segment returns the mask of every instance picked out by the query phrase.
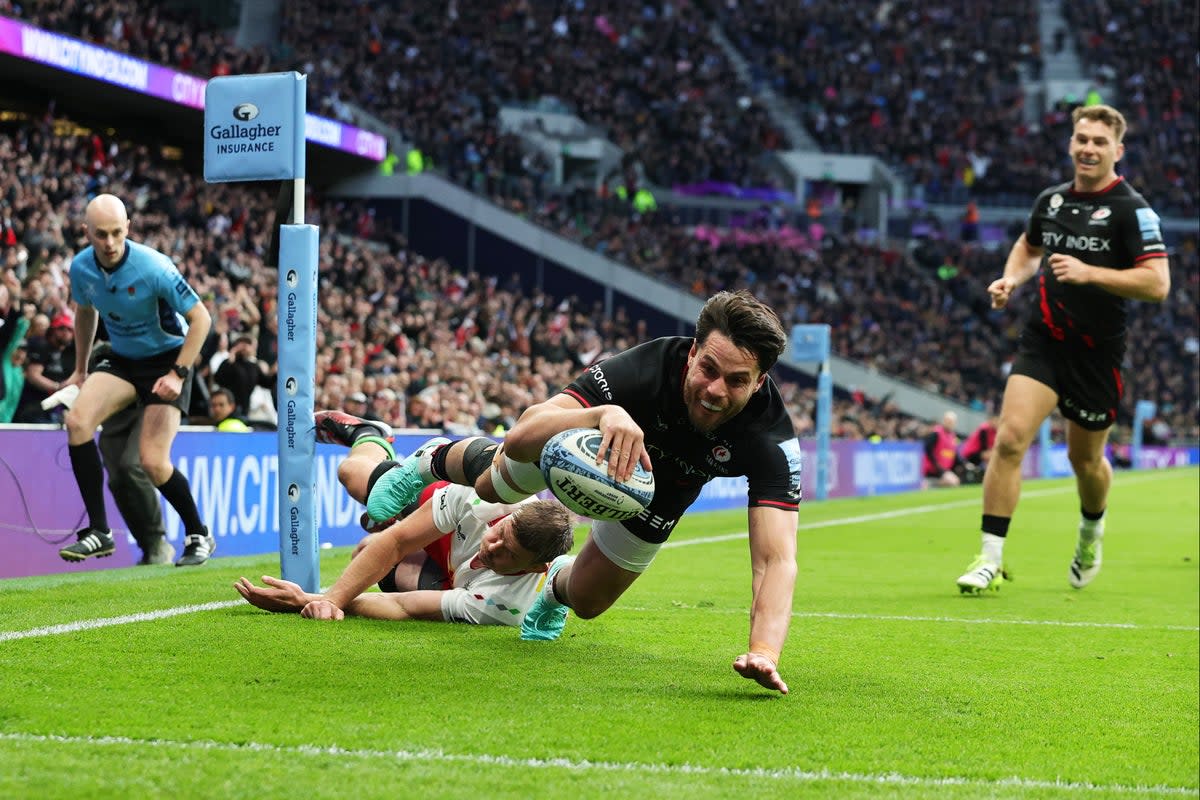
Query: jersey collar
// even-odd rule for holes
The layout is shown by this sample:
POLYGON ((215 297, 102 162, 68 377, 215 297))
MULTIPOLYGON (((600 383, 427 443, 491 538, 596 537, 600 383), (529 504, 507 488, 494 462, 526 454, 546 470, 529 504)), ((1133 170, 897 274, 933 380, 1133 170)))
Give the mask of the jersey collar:
POLYGON ((1077 197, 1096 197, 1104 194, 1108 192, 1118 185, 1124 180, 1123 176, 1119 176, 1102 189, 1095 192, 1082 192, 1075 189, 1073 183, 1069 193, 1077 197))
POLYGON ((111 275, 117 271, 128 259, 132 249, 127 241, 124 247, 124 253, 118 262, 111 268, 107 268, 102 265, 96 257, 94 247, 93 250, 93 259, 98 269, 103 273, 111 275))

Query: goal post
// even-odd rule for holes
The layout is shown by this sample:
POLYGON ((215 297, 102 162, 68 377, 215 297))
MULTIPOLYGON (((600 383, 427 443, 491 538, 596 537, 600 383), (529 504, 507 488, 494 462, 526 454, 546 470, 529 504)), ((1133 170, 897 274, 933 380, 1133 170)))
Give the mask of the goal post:
POLYGON ((310 592, 319 591, 319 547, 316 517, 315 429, 313 424, 316 341, 317 275, 319 232, 316 226, 304 224, 306 113, 306 76, 293 72, 218 77, 207 82, 204 117, 204 177, 207 182, 282 181, 291 183, 291 202, 285 225, 277 216, 279 250, 278 267, 278 363, 277 380, 278 446, 277 486, 281 576, 310 592))

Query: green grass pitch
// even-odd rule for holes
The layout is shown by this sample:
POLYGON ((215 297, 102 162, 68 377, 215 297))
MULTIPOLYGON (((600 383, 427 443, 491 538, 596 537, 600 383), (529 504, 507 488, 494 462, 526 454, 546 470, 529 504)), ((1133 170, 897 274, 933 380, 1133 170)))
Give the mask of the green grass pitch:
MULTIPOLYGON (((1200 795, 1200 472, 1195 469, 1118 475, 1112 493, 1102 574, 1079 592, 1066 583, 1078 515, 1072 481, 1027 482, 1006 553, 1015 581, 984 597, 960 597, 953 582, 978 550, 979 488, 803 504, 798 539, 799 571, 791 633, 781 666, 792 693, 779 697, 737 677, 729 665, 746 644, 750 579, 744 511, 688 516, 650 569, 610 612, 595 620, 572 619, 558 643, 524 643, 512 629, 356 620, 326 624, 262 612, 243 603, 231 587, 236 577, 278 573, 277 557, 219 558, 198 569, 151 567, 0 581, 0 798, 160 797, 423 798, 906 798, 1195 797, 1200 795)), ((322 580, 331 583, 350 557, 346 548, 322 552, 322 580)))

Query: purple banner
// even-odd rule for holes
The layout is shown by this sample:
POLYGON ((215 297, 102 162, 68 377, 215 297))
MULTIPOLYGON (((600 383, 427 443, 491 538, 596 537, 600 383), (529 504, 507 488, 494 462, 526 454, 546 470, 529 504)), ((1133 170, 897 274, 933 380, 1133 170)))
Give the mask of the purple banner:
MULTIPOLYGON (((0 52, 108 83, 187 107, 203 110, 207 83, 205 79, 146 62, 61 34, 49 32, 5 17, 0 17, 0 52)), ((386 157, 387 146, 385 137, 320 116, 307 114, 305 128, 306 138, 310 141, 378 162, 386 157)))
MULTIPOLYGON (((117 549, 114 556, 73 565, 59 559, 58 549, 74 540, 74 532, 86 524, 83 507, 69 462, 65 432, 56 429, 24 430, 0 426, 0 578, 133 566, 140 554, 106 490, 108 513, 117 549)), ((217 557, 278 552, 278 463, 275 433, 218 433, 200 430, 183 430, 176 439, 172 452, 173 463, 188 479, 200 513, 218 543, 217 557)), ((921 446, 918 442, 870 442, 841 440, 831 442, 828 497, 862 496, 916 490, 921 485, 921 446)), ((363 535, 357 521, 363 508, 344 492, 337 480, 337 466, 347 451, 332 445, 318 444, 315 455, 317 520, 321 542, 336 546, 355 544, 363 535)), ((747 493, 746 478, 715 479, 704 487, 692 511, 745 508, 747 493)), ((1137 462, 1146 469, 1200 464, 1200 448, 1145 447, 1137 462)), ((802 440, 802 486, 805 498, 815 497, 816 457, 814 440, 802 440)), ((177 515, 164 504, 167 538, 179 549, 184 531, 177 515)), ((425 435, 399 434, 394 441, 398 454, 405 455, 425 440, 425 435)), ((1050 475, 1070 474, 1063 447, 1051 452, 1050 475)), ((1039 460, 1035 447, 1026 461, 1026 477, 1038 477, 1039 460)))
POLYGON ((700 183, 674 186, 672 190, 679 194, 691 196, 721 196, 739 199, 759 200, 765 202, 779 202, 793 204, 797 201, 793 192, 765 187, 741 187, 732 183, 707 181, 700 183))
MULTIPOLYGON (((113 556, 75 565, 62 561, 57 551, 75 540, 74 532, 87 524, 84 509, 69 461, 65 431, 0 430, 0 578, 133 566, 141 554, 124 533, 114 536, 117 549, 113 556)), ((106 503, 111 528, 124 532, 127 527, 106 490, 106 503)))
MULTIPOLYGON (((831 443, 827 493, 828 498, 884 494, 918 489, 921 484, 922 446, 916 442, 883 442, 876 444, 860 441, 838 440, 831 443)), ((746 477, 714 479, 704 487, 692 510, 699 511, 727 509, 745 505, 748 488, 746 477)), ((802 488, 804 497, 813 498, 816 494, 816 441, 800 440, 803 461, 802 488)))

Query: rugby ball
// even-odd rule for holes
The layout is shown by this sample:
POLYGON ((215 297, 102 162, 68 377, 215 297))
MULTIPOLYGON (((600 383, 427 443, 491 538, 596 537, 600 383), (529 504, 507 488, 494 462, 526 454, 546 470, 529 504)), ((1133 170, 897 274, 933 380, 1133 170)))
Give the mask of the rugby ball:
POLYGON ((619 482, 607 476, 607 463, 597 464, 596 458, 602 438, 601 431, 591 428, 576 428, 561 432, 547 441, 541 453, 540 467, 547 485, 558 500, 575 513, 598 520, 624 520, 637 516, 653 499, 655 487, 654 476, 638 463, 629 481, 619 482))

